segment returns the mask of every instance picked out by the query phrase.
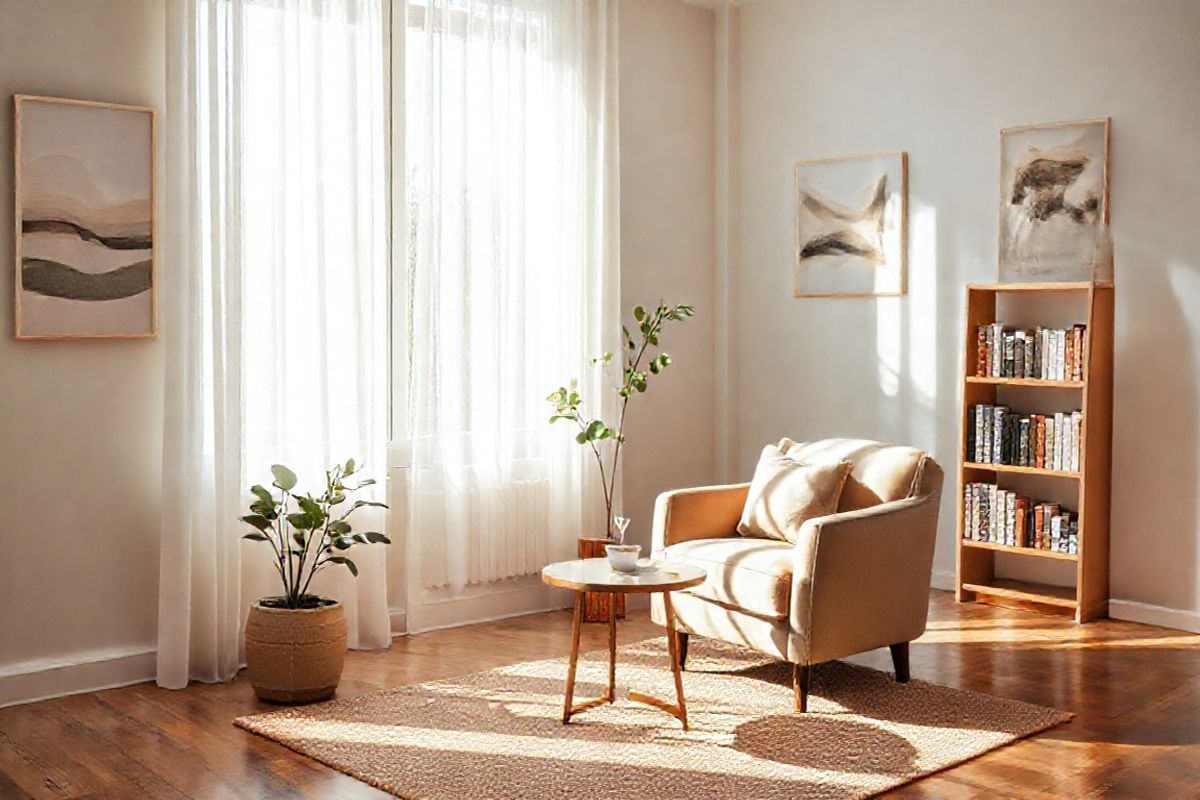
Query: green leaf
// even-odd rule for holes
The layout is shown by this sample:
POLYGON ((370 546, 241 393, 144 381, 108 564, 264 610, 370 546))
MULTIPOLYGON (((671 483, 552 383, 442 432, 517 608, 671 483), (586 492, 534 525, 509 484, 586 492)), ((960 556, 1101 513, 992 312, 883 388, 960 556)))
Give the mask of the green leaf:
POLYGON ((329 528, 331 533, 339 536, 350 533, 352 527, 350 523, 341 520, 337 520, 330 523, 329 528))
POLYGON ((261 531, 267 531, 270 527, 270 521, 264 516, 259 514, 250 515, 244 516, 240 519, 261 531))
POLYGON ((255 485, 251 487, 251 492, 259 498, 262 503, 273 506, 274 504, 274 499, 270 492, 261 485, 255 485))
POLYGON ((298 481, 296 475, 289 469, 285 466, 277 464, 270 467, 275 480, 274 485, 286 492, 294 488, 298 481))
POLYGON ((287 516, 288 523, 293 527, 299 530, 305 530, 313 528, 312 521, 307 514, 301 513, 292 513, 287 516))
POLYGON ((305 541, 305 537, 303 532, 298 530, 298 531, 293 532, 292 537, 296 544, 303 547, 305 541))
POLYGON ((241 538, 253 541, 269 541, 268 537, 262 533, 248 533, 244 535, 241 538))
POLYGON ((350 457, 345 463, 343 469, 343 475, 349 475, 355 472, 356 463, 354 459, 350 457))
POLYGON ((578 444, 583 444, 587 443, 588 439, 587 433, 586 431, 582 431, 576 435, 575 440, 578 444))
POLYGON ((373 543, 391 544, 390 538, 380 532, 370 531, 360 535, 363 535, 368 542, 373 543))
POLYGON ((365 506, 388 508, 387 504, 382 502, 376 501, 356 500, 349 511, 352 511, 365 506))
POLYGON ((356 578, 358 575, 358 569, 354 562, 347 558, 342 556, 330 556, 327 560, 332 563, 344 564, 356 578))
POLYGON ((601 420, 593 420, 584 431, 587 441, 594 441, 600 439, 605 426, 601 420))

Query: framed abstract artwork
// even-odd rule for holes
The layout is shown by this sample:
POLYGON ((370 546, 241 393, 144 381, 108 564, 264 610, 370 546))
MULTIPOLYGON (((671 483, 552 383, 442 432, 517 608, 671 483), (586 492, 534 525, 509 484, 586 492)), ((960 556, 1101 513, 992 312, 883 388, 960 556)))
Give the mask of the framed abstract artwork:
POLYGON ((1093 266, 1104 250, 1109 212, 1108 185, 1109 118, 1082 121, 1012 127, 1000 131, 999 273, 1002 281, 1090 280, 1093 266))
POLYGON ((15 334, 18 339, 146 338, 156 336, 157 314, 155 226, 155 110, 148 108, 54 98, 19 95, 15 96, 15 334))
POLYGON ((907 153, 901 152, 795 162, 795 241, 794 296, 799 297, 838 297, 895 296, 904 294, 906 285, 907 213, 907 153))

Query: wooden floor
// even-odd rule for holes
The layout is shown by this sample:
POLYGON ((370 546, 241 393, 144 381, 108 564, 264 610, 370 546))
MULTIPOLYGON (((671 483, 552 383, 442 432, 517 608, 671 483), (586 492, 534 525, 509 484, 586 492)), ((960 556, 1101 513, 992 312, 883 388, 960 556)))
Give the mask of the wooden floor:
MULTIPOLYGON (((1200 636, 1109 620, 1083 626, 1022 611, 956 604, 948 593, 934 592, 929 632, 912 647, 912 677, 1075 711, 1073 722, 894 791, 889 798, 1200 798, 1200 636)), ((196 685, 185 691, 167 691, 145 684, 0 710, 0 798, 364 798, 388 795, 229 724, 232 717, 269 708, 257 702, 244 679, 223 686, 196 685)), ((389 652, 349 654, 339 697, 529 660, 566 655, 568 650, 569 612, 555 612, 397 639, 389 652)), ((622 642, 660 634, 641 611, 619 628, 622 642)), ((588 649, 604 647, 605 625, 588 625, 583 636, 588 649)), ((859 663, 890 669, 887 649, 851 659, 859 663)))

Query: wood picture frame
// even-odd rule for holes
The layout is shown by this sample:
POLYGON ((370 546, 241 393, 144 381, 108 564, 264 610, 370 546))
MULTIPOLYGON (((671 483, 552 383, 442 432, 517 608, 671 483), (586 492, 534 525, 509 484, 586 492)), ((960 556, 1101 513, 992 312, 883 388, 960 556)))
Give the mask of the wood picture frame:
MULTIPOLYGON (((793 161, 794 200, 793 215, 794 249, 793 276, 793 297, 800 298, 899 297, 907 292, 908 222, 908 160, 906 151, 881 151, 853 156, 793 161), (851 288, 843 290, 826 286, 818 287, 806 286, 804 279, 805 261, 811 259, 810 238, 804 230, 803 216, 806 206, 812 207, 812 201, 826 207, 826 212, 852 224, 846 217, 853 209, 846 208, 844 199, 828 201, 816 198, 805 198, 806 191, 802 189, 802 172, 807 168, 846 165, 855 166, 877 161, 881 166, 888 161, 895 161, 887 167, 896 177, 895 185, 886 188, 879 220, 881 241, 880 253, 891 271, 885 286, 876 285, 870 290, 851 288), (889 239, 883 231, 890 221, 894 230, 889 239), (836 211, 830 211, 829 206, 836 207, 836 211)), ((833 258, 837 256, 822 254, 821 258, 833 258)), ((870 189, 869 184, 863 184, 862 189, 870 189)), ((846 248, 845 241, 838 245, 846 248)))
MULTIPOLYGON (((1058 282, 1093 279, 1093 267, 1098 259, 1103 257, 1103 232, 1110 222, 1110 165, 1111 117, 1099 117, 1089 119, 1027 124, 1005 127, 999 133, 997 248, 998 271, 1001 282, 1049 281, 1058 282), (1071 246, 1065 242, 1058 248, 1039 253, 1036 243, 1023 257, 1015 253, 1013 223, 1014 209, 1020 205, 1014 202, 1014 169, 1009 151, 1009 141, 1024 136, 1031 138, 1039 133, 1050 139, 1060 139, 1073 129, 1079 131, 1078 142, 1068 143, 1067 147, 1083 142, 1088 133, 1088 128, 1100 128, 1093 147, 1100 159, 1096 181, 1100 196, 1095 222, 1089 222, 1088 230, 1080 230, 1080 241, 1071 246)), ((1088 214, 1087 207, 1075 209, 1061 199, 1073 188, 1064 184, 1058 193, 1061 208, 1046 213, 1046 218, 1062 219, 1073 214, 1088 214)), ((1075 182, 1084 176, 1077 173, 1075 182)))
POLYGON ((14 335, 17 340, 152 339, 158 335, 157 111, 150 107, 17 93, 14 97, 14 335), (80 112, 102 111, 90 125, 80 125, 80 112))

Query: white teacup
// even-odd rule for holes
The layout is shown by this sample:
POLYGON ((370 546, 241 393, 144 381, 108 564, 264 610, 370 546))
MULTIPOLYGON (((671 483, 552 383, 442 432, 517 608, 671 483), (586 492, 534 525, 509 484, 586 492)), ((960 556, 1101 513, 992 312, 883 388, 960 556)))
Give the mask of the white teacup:
POLYGON ((641 545, 608 544, 605 548, 608 560, 612 569, 619 572, 632 573, 637 571, 637 564, 641 549, 641 545))

